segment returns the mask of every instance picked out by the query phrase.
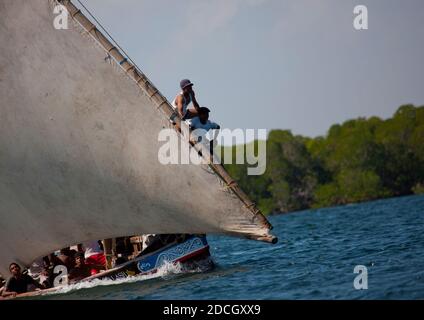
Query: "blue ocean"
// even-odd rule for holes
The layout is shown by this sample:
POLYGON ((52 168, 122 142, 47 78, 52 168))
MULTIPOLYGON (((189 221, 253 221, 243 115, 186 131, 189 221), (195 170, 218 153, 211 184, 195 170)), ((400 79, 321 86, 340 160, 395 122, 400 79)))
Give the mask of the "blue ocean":
POLYGON ((154 277, 143 277, 117 282, 100 282, 79 287, 71 287, 58 294, 44 296, 40 299, 226 299, 424 299, 424 196, 410 196, 357 204, 271 216, 270 220, 274 227, 273 233, 279 237, 279 243, 274 245, 247 240, 215 235, 208 236, 212 255, 217 266, 213 271, 202 273, 198 272, 183 273, 176 267, 171 266, 154 277), (355 277, 361 277, 361 287, 355 286, 355 277), (355 273, 355 266, 361 270, 355 273))

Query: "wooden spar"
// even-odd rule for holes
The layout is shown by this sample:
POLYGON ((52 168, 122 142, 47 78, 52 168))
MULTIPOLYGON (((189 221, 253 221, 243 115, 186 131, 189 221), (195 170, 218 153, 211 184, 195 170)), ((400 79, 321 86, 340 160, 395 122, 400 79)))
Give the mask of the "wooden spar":
MULTIPOLYGON (((110 55, 123 70, 143 91, 156 105, 157 109, 162 111, 168 119, 173 115, 175 111, 165 97, 161 93, 139 69, 128 61, 127 57, 123 55, 115 45, 110 42, 108 38, 103 35, 97 28, 70 0, 55 0, 59 3, 66 7, 71 17, 110 55)), ((239 186, 231 177, 222 165, 217 161, 209 161, 215 157, 207 148, 203 148, 201 144, 197 144, 193 146, 197 151, 201 151, 203 157, 206 159, 209 166, 225 184, 241 201, 244 205, 252 214, 252 220, 269 229, 273 229, 271 225, 256 206, 242 190, 239 186)), ((275 243, 277 238, 271 235, 263 236, 258 236, 246 235, 247 238, 268 242, 275 243)), ((176 126, 181 127, 181 118, 175 117, 176 126)))
POLYGON ((9 300, 17 298, 30 298, 43 295, 49 293, 53 293, 64 287, 58 286, 60 287, 54 287, 52 288, 39 290, 33 291, 28 292, 16 295, 16 297, 7 297, 3 299, 5 300, 9 300))

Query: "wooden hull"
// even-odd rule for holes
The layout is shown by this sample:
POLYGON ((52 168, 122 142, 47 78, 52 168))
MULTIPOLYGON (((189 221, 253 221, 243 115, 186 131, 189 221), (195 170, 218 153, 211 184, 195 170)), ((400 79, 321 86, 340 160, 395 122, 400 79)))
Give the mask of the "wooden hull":
POLYGON ((181 263, 182 267, 191 270, 199 268, 203 271, 213 268, 213 263, 211 257, 210 257, 209 246, 205 236, 192 235, 187 237, 182 243, 172 243, 160 249, 148 254, 139 257, 115 268, 98 274, 85 279, 82 281, 90 281, 94 279, 107 279, 114 280, 131 276, 152 274, 157 272, 162 267, 169 263, 174 264, 181 263))

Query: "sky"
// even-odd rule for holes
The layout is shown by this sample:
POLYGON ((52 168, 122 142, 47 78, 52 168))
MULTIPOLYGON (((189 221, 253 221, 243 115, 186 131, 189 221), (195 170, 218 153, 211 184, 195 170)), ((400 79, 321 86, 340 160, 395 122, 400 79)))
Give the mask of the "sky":
POLYGON ((325 135, 330 126, 353 118, 376 116, 390 118, 400 105, 410 103, 424 106, 424 1, 419 0, 165 0, 81 0, 166 97, 171 101, 179 91, 179 80, 189 78, 195 85, 196 97, 200 104, 211 109, 211 118, 224 128, 287 129, 294 133, 312 137, 325 135), (355 30, 353 23, 355 16, 353 10, 356 5, 365 5, 368 10, 368 30, 355 30))

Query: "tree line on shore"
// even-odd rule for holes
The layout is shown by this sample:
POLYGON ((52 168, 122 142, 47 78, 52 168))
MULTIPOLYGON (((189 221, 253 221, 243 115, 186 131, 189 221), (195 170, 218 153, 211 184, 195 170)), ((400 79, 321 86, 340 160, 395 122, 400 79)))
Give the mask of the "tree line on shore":
MULTIPOLYGON (((247 175, 247 164, 234 164, 236 153, 244 149, 245 145, 232 146, 233 164, 225 164, 226 168, 233 177, 264 213, 281 213, 306 209, 332 206, 396 196, 424 193, 424 106, 402 105, 391 118, 384 120, 377 117, 355 119, 331 126, 326 136, 311 138, 293 134, 287 130, 270 130, 266 145, 266 172, 260 176, 247 175)), ((255 140, 255 151, 259 142, 255 140)))

